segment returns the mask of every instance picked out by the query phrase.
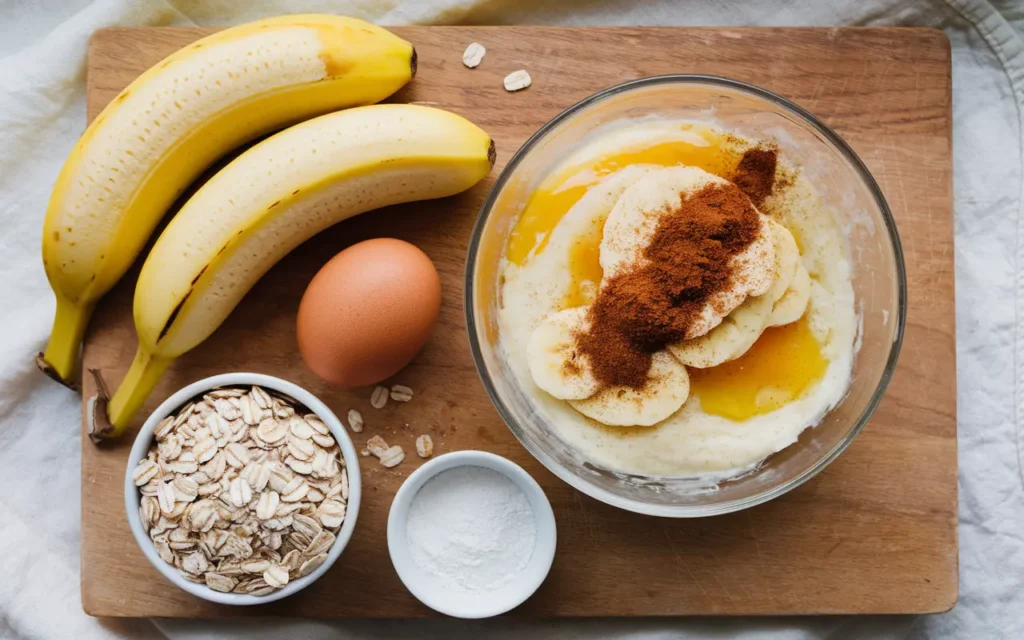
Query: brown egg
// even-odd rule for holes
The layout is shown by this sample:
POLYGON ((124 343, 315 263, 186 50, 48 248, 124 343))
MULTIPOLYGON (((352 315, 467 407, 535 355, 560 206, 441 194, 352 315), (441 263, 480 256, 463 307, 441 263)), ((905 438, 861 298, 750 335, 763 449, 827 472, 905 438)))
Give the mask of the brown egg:
POLYGON ((299 349, 308 367, 330 384, 348 388, 375 384, 395 374, 409 363, 426 342, 438 317, 441 297, 439 276, 429 257, 414 245, 397 239, 379 238, 358 243, 342 251, 325 264, 312 280, 302 298, 297 315, 297 335, 299 349))

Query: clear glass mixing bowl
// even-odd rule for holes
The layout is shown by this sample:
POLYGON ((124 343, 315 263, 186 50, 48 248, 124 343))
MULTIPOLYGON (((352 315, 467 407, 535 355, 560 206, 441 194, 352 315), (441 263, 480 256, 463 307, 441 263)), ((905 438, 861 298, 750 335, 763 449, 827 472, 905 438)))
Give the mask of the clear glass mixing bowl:
POLYGON ((540 462, 573 487, 605 503, 636 512, 669 517, 702 517, 748 508, 784 494, 814 476, 839 455, 866 424, 884 392, 896 365, 905 321, 906 283, 903 258, 895 222, 875 179, 847 143, 806 110, 770 92, 738 81, 708 76, 674 75, 648 78, 617 85, 588 98, 561 113, 532 136, 506 166, 481 211, 470 242, 467 262, 465 306, 470 343, 478 371, 492 402, 513 433, 540 462), (840 217, 847 231, 860 329, 851 385, 846 396, 815 428, 806 429, 796 443, 767 459, 757 470, 723 483, 697 478, 639 476, 614 472, 583 458, 564 443, 548 425, 503 358, 502 341, 497 320, 500 267, 508 237, 532 191, 593 130, 614 121, 652 116, 697 120, 715 119, 725 128, 752 139, 775 139, 786 163, 798 167, 840 217))

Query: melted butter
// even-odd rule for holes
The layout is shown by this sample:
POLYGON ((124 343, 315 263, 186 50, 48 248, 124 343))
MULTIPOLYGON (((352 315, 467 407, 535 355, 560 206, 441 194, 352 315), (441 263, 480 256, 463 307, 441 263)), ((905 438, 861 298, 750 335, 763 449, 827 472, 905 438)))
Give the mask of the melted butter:
POLYGON ((563 303, 565 308, 570 308, 587 305, 596 297, 599 285, 603 275, 603 270, 600 264, 600 245, 605 219, 596 219, 591 228, 585 233, 575 238, 573 243, 569 250, 569 268, 571 276, 570 286, 563 303))
MULTIPOLYGON (((741 156, 727 144, 727 138, 707 127, 685 125, 685 130, 694 135, 685 140, 676 140, 628 149, 600 157, 588 162, 571 166, 555 174, 544 182, 532 195, 511 233, 506 252, 507 259, 513 264, 522 265, 532 256, 540 253, 545 249, 552 232, 559 222, 587 191, 603 177, 627 166, 641 164, 661 166, 689 165, 699 167, 711 173, 722 176, 732 175, 741 156)), ((587 237, 594 247, 584 247, 581 242, 574 245, 575 256, 579 271, 574 270, 574 288, 580 291, 592 289, 600 279, 601 270, 597 260, 597 246, 600 241, 600 229, 587 237)), ((573 297, 580 294, 570 292, 569 296, 573 297)))
POLYGON ((704 412, 737 421, 742 421, 757 415, 771 412, 800 397, 824 377, 828 363, 804 316, 795 323, 767 329, 750 349, 740 358, 709 369, 690 368, 691 394, 699 398, 704 412))
POLYGON ((506 253, 507 259, 513 264, 522 265, 533 255, 542 251, 546 246, 552 232, 564 215, 582 198, 593 183, 561 189, 553 189, 539 188, 531 197, 511 233, 506 253))

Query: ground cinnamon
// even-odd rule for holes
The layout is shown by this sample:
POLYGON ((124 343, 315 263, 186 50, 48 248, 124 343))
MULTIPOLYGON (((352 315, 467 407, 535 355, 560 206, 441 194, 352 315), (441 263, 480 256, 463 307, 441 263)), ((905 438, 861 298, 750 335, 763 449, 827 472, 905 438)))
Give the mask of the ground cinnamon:
POLYGON ((748 150, 744 153, 731 179, 751 200, 756 206, 760 206, 763 202, 773 191, 777 166, 778 149, 771 147, 756 147, 748 150))
POLYGON ((644 386, 654 353, 682 339, 711 295, 729 287, 732 276, 731 258, 746 249, 757 236, 760 228, 759 216, 748 197, 734 184, 710 185, 684 198, 678 209, 662 218, 644 255, 647 261, 642 267, 614 276, 602 287, 589 312, 591 329, 577 337, 578 347, 589 359, 596 378, 603 386, 618 385, 636 388, 644 386))

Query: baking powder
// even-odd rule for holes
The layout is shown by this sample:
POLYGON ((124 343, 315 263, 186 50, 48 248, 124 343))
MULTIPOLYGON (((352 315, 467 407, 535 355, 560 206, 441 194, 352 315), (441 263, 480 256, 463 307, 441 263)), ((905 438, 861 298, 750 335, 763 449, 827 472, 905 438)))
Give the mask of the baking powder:
POLYGON ((415 496, 409 510, 406 535, 412 558, 417 565, 450 591, 475 592, 497 590, 510 582, 529 564, 536 541, 536 526, 532 509, 527 498, 515 483, 499 472, 481 466, 463 466, 444 471, 425 483, 415 496))

